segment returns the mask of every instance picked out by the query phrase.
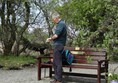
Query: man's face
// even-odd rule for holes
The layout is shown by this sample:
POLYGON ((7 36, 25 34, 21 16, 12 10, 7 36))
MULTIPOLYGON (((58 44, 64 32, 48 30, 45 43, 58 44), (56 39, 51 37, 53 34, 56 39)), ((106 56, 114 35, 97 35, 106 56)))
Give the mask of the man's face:
POLYGON ((57 18, 52 18, 53 22, 56 23, 57 23, 57 18))

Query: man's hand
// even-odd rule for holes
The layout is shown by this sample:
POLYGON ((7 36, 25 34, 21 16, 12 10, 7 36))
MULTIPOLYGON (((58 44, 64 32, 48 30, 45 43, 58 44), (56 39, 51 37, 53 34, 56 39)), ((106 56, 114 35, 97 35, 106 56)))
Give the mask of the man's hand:
POLYGON ((51 38, 47 38, 46 41, 46 42, 50 42, 52 39, 51 38))
POLYGON ((46 42, 49 42, 57 38, 59 36, 55 34, 56 35, 51 36, 53 37, 47 38, 46 42))

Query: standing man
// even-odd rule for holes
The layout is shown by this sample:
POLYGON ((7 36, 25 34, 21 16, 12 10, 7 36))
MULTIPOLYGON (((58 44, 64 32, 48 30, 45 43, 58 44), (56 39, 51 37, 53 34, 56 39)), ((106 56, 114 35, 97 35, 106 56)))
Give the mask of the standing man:
POLYGON ((53 59, 54 73, 55 74, 54 77, 54 81, 50 82, 53 83, 62 83, 62 55, 61 55, 63 50, 66 43, 67 35, 67 27, 65 23, 60 17, 60 15, 56 12, 52 14, 52 18, 53 22, 57 24, 56 27, 55 32, 53 36, 49 38, 47 38, 47 42, 53 41, 54 43, 54 50, 53 59))

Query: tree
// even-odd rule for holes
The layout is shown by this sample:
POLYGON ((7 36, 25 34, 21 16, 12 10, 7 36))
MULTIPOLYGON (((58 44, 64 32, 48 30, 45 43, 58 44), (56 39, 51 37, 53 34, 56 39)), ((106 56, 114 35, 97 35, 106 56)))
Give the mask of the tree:
MULTIPOLYGON (((30 41, 27 37, 27 39, 25 38, 26 32, 27 32, 29 28, 33 28, 31 29, 34 30, 33 27, 36 28, 38 25, 38 28, 42 28, 39 26, 42 26, 42 23, 39 22, 45 22, 45 20, 42 20, 44 17, 41 17, 41 13, 42 14, 40 11, 43 11, 44 13, 45 19, 46 17, 46 21, 49 27, 50 27, 49 21, 48 17, 49 18, 46 8, 45 10, 42 5, 43 0, 42 1, 41 3, 39 0, 38 4, 39 2, 38 6, 40 7, 39 11, 38 15, 36 12, 38 9, 36 4, 33 4, 36 2, 31 0, 30 1, 26 0, 15 0, 17 1, 13 0, 12 1, 8 0, 2 0, 0 4, 1 4, 0 13, 1 23, 0 21, 1 25, 0 28, 0 32, 2 35, 0 37, 0 41, 2 42, 4 50, 3 48, 3 50, 5 55, 8 55, 12 53, 13 54, 18 55, 22 52, 27 48, 31 49, 31 46, 33 51, 34 49, 33 50, 34 46, 36 49, 41 49, 38 47, 41 47, 39 42, 36 44, 36 42, 31 43, 32 40, 30 41), (31 44, 27 44, 30 46, 27 46, 26 42, 30 43, 31 44), (22 46, 22 47, 20 46, 21 44, 22 46), (35 43, 36 45, 34 45, 35 43)), ((43 29, 40 30, 44 30, 42 31, 38 31, 40 32, 39 36, 43 35, 41 33, 45 30, 43 29)), ((52 34, 51 30, 52 29, 48 28, 49 34, 51 33, 52 34)), ((27 35, 29 33, 28 31, 27 35)), ((44 39, 43 42, 44 44, 44 39)), ((47 48, 46 44, 45 45, 47 48)))
POLYGON ((22 29, 20 29, 20 33, 18 32, 17 19, 18 19, 16 13, 20 9, 21 5, 22 5, 20 1, 16 1, 12 0, 13 1, 6 0, 2 0, 1 2, 1 6, 2 5, 0 10, 1 24, 1 34, 2 32, 1 37, 2 35, 1 40, 3 43, 4 47, 3 51, 4 49, 4 54, 7 55, 11 53, 12 47, 15 41, 16 41, 17 46, 16 51, 17 53, 15 54, 18 54, 18 48, 20 40, 21 39, 24 32, 27 28, 28 26, 29 21, 30 7, 28 2, 25 2, 24 5, 24 11, 25 11, 23 15, 25 16, 24 20, 24 24, 22 29))
POLYGON ((58 7, 57 8, 58 11, 60 11, 60 13, 65 20, 66 18, 66 23, 67 21, 70 25, 71 24, 75 26, 73 28, 80 33, 75 34, 78 36, 76 38, 72 38, 74 39, 73 44, 75 45, 89 47, 105 47, 109 53, 110 54, 114 55, 118 54, 117 44, 118 44, 116 41, 118 41, 118 32, 117 34, 118 28, 118 1, 116 0, 68 0, 68 2, 64 3, 62 6, 58 7), (117 53, 116 51, 117 49, 117 53))

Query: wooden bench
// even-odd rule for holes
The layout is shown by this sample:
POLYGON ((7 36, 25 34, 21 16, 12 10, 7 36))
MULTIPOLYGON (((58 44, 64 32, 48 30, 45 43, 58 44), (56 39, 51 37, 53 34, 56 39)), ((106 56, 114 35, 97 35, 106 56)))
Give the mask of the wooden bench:
MULTIPOLYGON (((74 72, 70 70, 69 72, 63 72, 63 76, 64 74, 67 75, 77 76, 88 77, 97 78, 97 82, 95 83, 101 83, 101 78, 104 78, 105 79, 105 83, 107 83, 107 78, 106 80, 108 71, 108 66, 107 53, 105 49, 90 48, 86 48, 72 47, 65 47, 65 49, 67 49, 71 51, 71 52, 74 56, 74 60, 72 64, 73 65, 63 65, 63 67, 72 68, 70 69, 77 68, 78 70, 81 69, 92 69, 97 71, 97 73, 95 75, 90 73, 90 74, 78 72, 74 72)), ((38 80, 41 80, 41 69, 44 68, 49 68, 49 77, 52 77, 52 74, 54 74, 54 71, 52 71, 52 64, 46 64, 43 62, 41 61, 45 58, 49 58, 48 59, 52 58, 53 52, 53 50, 50 51, 50 56, 46 57, 45 56, 43 57, 39 57, 38 60, 38 80)))

